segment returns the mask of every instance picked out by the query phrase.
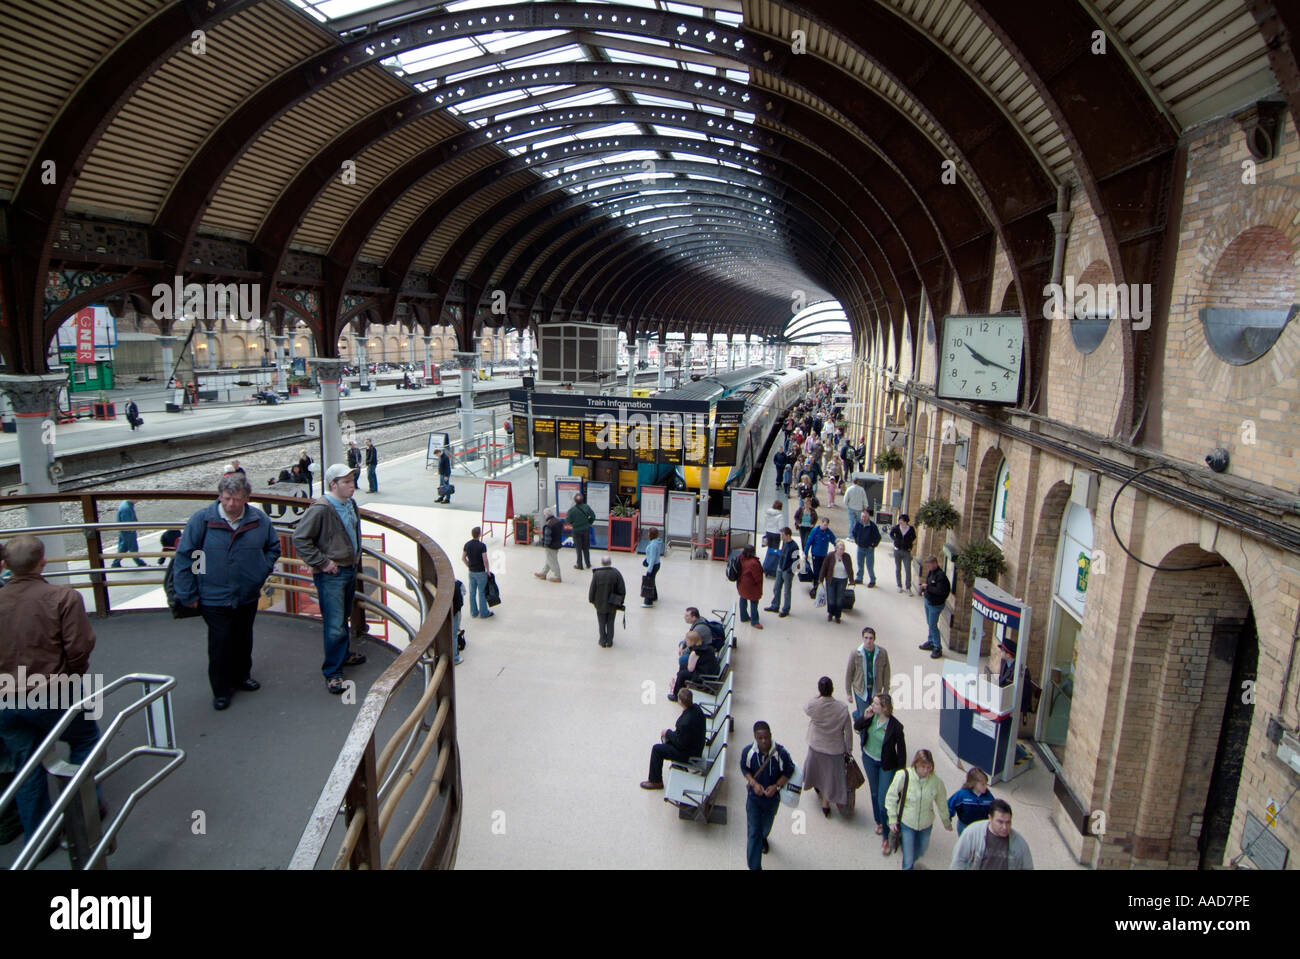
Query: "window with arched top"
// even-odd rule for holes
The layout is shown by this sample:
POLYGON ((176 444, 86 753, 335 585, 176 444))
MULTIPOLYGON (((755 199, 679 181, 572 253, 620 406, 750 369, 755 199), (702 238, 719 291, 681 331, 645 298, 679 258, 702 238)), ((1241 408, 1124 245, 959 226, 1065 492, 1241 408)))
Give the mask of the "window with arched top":
POLYGON ((1010 487, 1011 481, 1008 462, 1004 459, 999 469, 995 483, 993 498, 989 537, 996 543, 1001 544, 1004 538, 1007 521, 1007 513, 1010 487))

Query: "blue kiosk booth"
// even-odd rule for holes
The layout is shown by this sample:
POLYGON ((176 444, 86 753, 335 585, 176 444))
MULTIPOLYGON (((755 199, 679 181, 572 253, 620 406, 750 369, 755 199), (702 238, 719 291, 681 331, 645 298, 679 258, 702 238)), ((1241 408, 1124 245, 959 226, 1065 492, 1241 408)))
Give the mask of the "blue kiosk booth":
POLYGON ((978 766, 989 774, 990 781, 1007 781, 1031 766, 1027 761, 1017 768, 1015 763, 1026 644, 1018 641, 1021 635, 1028 637, 1032 608, 983 578, 976 580, 972 593, 972 614, 966 662, 946 660, 943 675, 943 696, 940 719, 940 739, 945 752, 959 765, 978 766), (999 685, 997 675, 980 666, 982 640, 990 624, 993 631, 993 647, 1008 639, 1016 640, 1015 680, 1005 688, 999 685))

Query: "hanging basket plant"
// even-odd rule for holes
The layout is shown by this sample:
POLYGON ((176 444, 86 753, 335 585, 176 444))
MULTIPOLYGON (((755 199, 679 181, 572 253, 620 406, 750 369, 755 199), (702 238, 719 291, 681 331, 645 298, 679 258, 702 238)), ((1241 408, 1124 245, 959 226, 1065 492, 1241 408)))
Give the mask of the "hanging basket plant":
POLYGON ((976 579, 982 577, 995 583, 999 575, 1006 571, 1007 565, 1002 551, 988 539, 969 543, 955 556, 954 563, 968 585, 973 586, 976 579))
POLYGON ((877 454, 874 460, 874 465, 877 472, 882 473, 901 471, 904 466, 904 460, 902 455, 896 447, 888 447, 877 454))
POLYGON ((940 532, 954 528, 960 523, 960 514, 947 499, 940 498, 934 498, 924 502, 917 510, 914 519, 916 524, 940 532))

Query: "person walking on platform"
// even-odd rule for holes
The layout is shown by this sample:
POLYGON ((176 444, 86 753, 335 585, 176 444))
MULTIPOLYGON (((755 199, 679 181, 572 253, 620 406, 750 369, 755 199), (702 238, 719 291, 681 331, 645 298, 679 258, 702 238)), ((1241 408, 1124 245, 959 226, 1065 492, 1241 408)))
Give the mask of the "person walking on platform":
POLYGON ((439 482, 439 496, 435 502, 449 504, 453 489, 451 483, 452 463, 447 451, 447 447, 445 446, 440 449, 438 466, 439 482))
POLYGON ((796 560, 799 554, 799 548, 794 542, 792 530, 787 526, 781 529, 781 544, 778 556, 774 588, 771 601, 765 610, 778 613, 780 619, 789 615, 796 560))
MULTIPOLYGON (((30 535, 20 535, 7 542, 2 555, 13 576, 0 592, 0 619, 5 625, 5 638, 0 643, 0 675, 14 679, 25 672, 27 688, 19 691, 20 701, 10 695, 3 698, 23 705, 0 705, 0 755, 7 750, 17 774, 50 732, 63 718, 66 703, 48 702, 45 690, 53 691, 87 672, 96 639, 80 595, 72 588, 47 582, 41 575, 46 563, 42 540, 30 535)), ((16 807, 22 830, 30 840, 51 808, 47 773, 39 764, 17 790, 16 807)), ((79 765, 90 755, 100 738, 98 723, 80 711, 60 737, 70 748, 69 762, 79 765)), ((105 815, 101 797, 100 816, 105 815)))
POLYGON ((833 620, 840 624, 848 584, 853 582, 853 571, 852 562, 845 550, 846 540, 838 540, 833 549, 823 560, 818 571, 818 584, 825 584, 827 600, 827 622, 833 620))
POLYGON ((215 710, 226 710, 235 691, 257 691, 261 686, 251 675, 254 622, 262 589, 281 554, 281 543, 268 515, 248 503, 252 490, 244 473, 231 473, 220 478, 217 501, 195 512, 184 526, 173 563, 172 574, 176 599, 182 605, 199 609, 208 629, 208 672, 215 710))
POLYGON ((927 749, 919 749, 915 754, 910 768, 900 770, 896 773, 885 798, 885 807, 891 832, 898 836, 902 854, 902 870, 911 870, 927 850, 936 812, 942 818, 945 830, 952 831, 953 827, 946 803, 946 788, 935 772, 932 753, 927 749))
POLYGON ((769 724, 760 720, 753 725, 754 743, 744 747, 741 753, 740 767, 747 785, 746 796, 747 838, 746 860, 749 870, 761 870, 762 855, 769 853, 769 837, 780 803, 779 791, 795 773, 794 763, 787 750, 778 743, 774 743, 769 724))
POLYGON ((876 694, 888 692, 890 687, 891 669, 889 658, 885 649, 877 644, 875 630, 868 626, 861 631, 861 644, 850 654, 846 670, 846 687, 849 691, 849 703, 854 708, 854 719, 866 712, 876 694))
POLYGON ((589 601, 596 610, 599 633, 598 646, 605 648, 612 647, 616 613, 625 609, 626 587, 621 572, 612 566, 611 556, 602 556, 601 568, 594 571, 589 588, 589 601))
POLYGON ((882 837, 882 854, 889 855, 891 851, 890 837, 884 833, 888 826, 888 819, 884 804, 890 786, 897 771, 905 767, 907 762, 906 744, 903 725, 894 717, 892 696, 882 692, 874 696, 868 706, 854 721, 854 727, 859 733, 864 775, 869 787, 876 834, 882 837))
POLYGON ((365 441, 364 460, 367 472, 368 488, 367 493, 378 493, 377 472, 377 466, 378 460, 377 451, 371 439, 367 437, 365 441))
POLYGON ((951 591, 951 584, 946 575, 940 567, 936 556, 929 556, 924 565, 925 581, 922 587, 924 610, 928 628, 927 641, 920 645, 921 650, 930 650, 932 659, 942 658, 942 642, 938 623, 951 591))
POLYGON ((833 681, 824 675, 818 682, 819 696, 804 706, 804 711, 810 718, 807 734, 808 752, 804 765, 804 792, 812 789, 819 797, 823 814, 830 818, 830 803, 835 802, 844 814, 849 812, 852 793, 848 788, 847 767, 852 758, 852 724, 847 707, 833 698, 833 681))
POLYGON ((541 571, 534 573, 535 577, 552 582, 562 582, 559 560, 559 551, 563 537, 563 521, 556 517, 554 508, 547 506, 544 512, 544 522, 541 534, 541 544, 544 548, 545 564, 541 571))
POLYGON ((739 597, 740 621, 751 623, 754 629, 764 629, 759 620, 759 602, 763 596, 764 576, 761 562, 757 558, 753 544, 748 544, 741 550, 740 561, 740 574, 737 583, 737 590, 739 597))
POLYGON ((356 591, 356 577, 361 561, 360 518, 355 498, 355 475, 351 467, 334 463, 326 469, 322 482, 324 494, 311 505, 295 527, 293 543, 299 557, 311 567, 321 611, 324 655, 321 671, 330 694, 344 693, 343 668, 366 663, 366 655, 350 650, 350 622, 356 591))
POLYGON ((861 520, 861 513, 869 508, 869 500, 865 487, 860 483, 850 479, 843 495, 843 503, 845 507, 849 524, 849 537, 853 539, 858 524, 861 520))
POLYGON ((658 597, 656 583, 656 579, 664 550, 664 544, 659 534, 659 530, 653 528, 648 531, 648 538, 643 565, 648 569, 643 578, 642 593, 643 600, 642 607, 647 608, 653 607, 658 597))
POLYGON ((878 526, 871 521, 869 512, 864 508, 860 514, 859 521, 854 528, 851 536, 857 547, 857 584, 862 584, 864 569, 869 579, 868 588, 876 587, 875 562, 875 551, 881 540, 878 526))
POLYGON ((904 512, 899 518, 899 522, 888 530, 894 545, 894 555, 897 587, 900 594, 904 592, 904 576, 906 580, 906 593, 912 595, 912 552, 916 539, 916 529, 910 525, 910 516, 904 512))
POLYGON ((360 469, 364 462, 364 456, 362 452, 356 445, 354 441, 350 441, 346 453, 347 464, 354 473, 354 480, 359 486, 359 479, 360 469))
POLYGON ((591 563, 589 550, 590 532, 596 518, 594 511, 585 502, 584 496, 580 493, 575 495, 574 503, 566 515, 566 521, 573 531, 574 546, 577 560, 574 569, 582 570, 585 561, 586 568, 591 569, 591 563))
POLYGON ((139 408, 134 399, 129 399, 126 405, 125 414, 131 429, 131 431, 135 431, 143 422, 139 414, 139 408))
POLYGON ((829 517, 821 516, 818 521, 818 525, 811 530, 806 540, 805 547, 810 563, 810 568, 814 577, 811 594, 815 596, 821 570, 825 559, 836 543, 836 537, 829 527, 829 517))
MULTIPOLYGON (((133 529, 121 529, 118 533, 116 550, 119 554, 139 551, 137 532, 133 529)), ((116 516, 116 521, 120 523, 137 522, 137 518, 132 500, 126 499, 119 506, 116 516)), ((146 561, 139 557, 133 557, 135 563, 139 566, 147 566, 146 561)), ((120 556, 111 563, 113 568, 121 567, 122 561, 120 556)))
POLYGON ((312 474, 311 467, 314 461, 305 448, 300 450, 298 463, 307 485, 307 493, 308 497, 314 497, 314 479, 312 474))

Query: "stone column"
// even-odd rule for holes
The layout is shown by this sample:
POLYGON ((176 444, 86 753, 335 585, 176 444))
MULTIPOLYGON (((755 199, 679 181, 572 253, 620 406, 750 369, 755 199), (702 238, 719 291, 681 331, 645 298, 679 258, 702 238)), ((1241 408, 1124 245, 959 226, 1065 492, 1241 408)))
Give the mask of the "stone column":
POLYGON ((667 354, 666 341, 661 339, 659 343, 659 359, 657 379, 657 389, 662 391, 665 387, 666 381, 666 358, 667 354))
POLYGON ((634 338, 629 338, 626 344, 628 360, 628 369, 626 387, 626 394, 629 398, 633 395, 636 369, 636 346, 634 338))
POLYGON ((461 404, 460 419, 462 440, 467 444, 474 436, 474 409, 473 405, 474 381, 477 352, 469 352, 456 352, 454 355, 460 367, 460 382, 461 404))
POLYGON ((206 339, 208 356, 208 368, 215 371, 218 367, 217 352, 217 336, 216 332, 210 329, 204 329, 203 333, 206 339))
MULTIPOLYGON (((0 388, 9 400, 15 418, 21 481, 29 494, 51 494, 58 492, 58 485, 50 471, 55 462, 56 407, 59 390, 68 381, 65 373, 50 373, 41 375, 0 374, 0 388)), ((26 507, 26 525, 30 527, 58 527, 64 523, 58 504, 39 504, 26 507)), ((65 555, 63 536, 59 534, 41 535, 48 558, 65 555)), ((66 564, 54 563, 50 569, 64 569, 66 564)))
POLYGON ((275 382, 276 387, 287 389, 287 375, 284 371, 285 360, 284 355, 286 347, 285 343, 288 338, 285 334, 272 334, 270 337, 274 344, 273 366, 277 374, 275 382))
POLYGON ((331 464, 346 463, 342 431, 339 387, 345 360, 334 358, 310 357, 309 361, 315 370, 321 386, 322 406, 322 461, 318 466, 317 478, 322 484, 325 471, 331 464))
POLYGON ((431 378, 432 372, 431 345, 433 339, 433 335, 426 335, 422 334, 421 337, 424 342, 424 364, 425 368, 424 373, 425 377, 431 378))
POLYGON ((178 341, 178 337, 167 335, 161 335, 157 340, 161 348, 162 366, 162 377, 164 384, 173 374, 173 367, 175 362, 174 349, 178 341))
POLYGON ((369 381, 367 351, 367 340, 362 336, 353 335, 354 351, 359 378, 359 388, 363 389, 368 385, 369 381))

